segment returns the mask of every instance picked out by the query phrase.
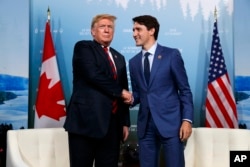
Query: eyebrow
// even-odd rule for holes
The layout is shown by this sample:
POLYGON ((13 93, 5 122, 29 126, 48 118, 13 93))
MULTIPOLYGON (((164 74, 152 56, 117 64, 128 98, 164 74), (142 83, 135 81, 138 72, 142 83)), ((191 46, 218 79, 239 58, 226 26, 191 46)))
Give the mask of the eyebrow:
POLYGON ((136 27, 132 29, 134 30, 132 31, 137 30, 141 30, 143 28, 139 27, 136 27))

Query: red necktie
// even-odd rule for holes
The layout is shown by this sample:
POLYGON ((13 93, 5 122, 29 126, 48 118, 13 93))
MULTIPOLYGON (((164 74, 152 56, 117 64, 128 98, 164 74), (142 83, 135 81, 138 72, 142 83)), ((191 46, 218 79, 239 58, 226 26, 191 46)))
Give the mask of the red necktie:
MULTIPOLYGON (((116 71, 115 66, 109 55, 108 50, 108 49, 109 48, 105 47, 103 48, 107 56, 107 58, 108 60, 113 73, 113 77, 115 81, 117 79, 117 75, 116 71)), ((113 99, 112 106, 112 113, 116 113, 118 105, 117 104, 117 99, 115 99, 114 101, 113 99)))
POLYGON ((116 81, 117 78, 117 75, 115 66, 109 55, 108 50, 108 49, 109 48, 105 47, 103 48, 107 56, 107 58, 108 60, 113 73, 113 77, 116 81))

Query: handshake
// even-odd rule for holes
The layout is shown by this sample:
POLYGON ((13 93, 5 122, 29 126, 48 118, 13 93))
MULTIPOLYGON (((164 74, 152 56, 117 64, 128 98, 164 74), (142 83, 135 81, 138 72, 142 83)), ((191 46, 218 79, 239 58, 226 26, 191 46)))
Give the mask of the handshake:
POLYGON ((124 89, 123 90, 121 96, 123 98, 124 102, 125 103, 130 105, 133 104, 134 99, 132 93, 124 89))

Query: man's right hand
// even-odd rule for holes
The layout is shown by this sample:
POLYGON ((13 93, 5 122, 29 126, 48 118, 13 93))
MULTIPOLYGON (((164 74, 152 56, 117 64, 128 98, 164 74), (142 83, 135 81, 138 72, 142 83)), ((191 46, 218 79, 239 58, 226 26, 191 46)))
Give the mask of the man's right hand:
POLYGON ((133 100, 133 98, 132 93, 124 89, 123 89, 121 97, 123 98, 124 102, 124 103, 128 104, 132 104, 133 100))

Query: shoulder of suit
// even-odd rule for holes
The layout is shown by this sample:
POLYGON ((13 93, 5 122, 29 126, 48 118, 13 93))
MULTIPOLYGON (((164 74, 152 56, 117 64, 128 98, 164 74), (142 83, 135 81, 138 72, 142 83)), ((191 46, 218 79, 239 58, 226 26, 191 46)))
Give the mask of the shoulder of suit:
POLYGON ((164 52, 170 53, 174 53, 179 54, 180 51, 176 48, 169 47, 160 45, 158 43, 157 49, 159 49, 163 51, 164 52))
POLYGON ((95 42, 91 40, 81 40, 77 42, 76 41, 75 48, 80 48, 78 47, 82 48, 81 47, 91 48, 102 47, 100 45, 95 42))
POLYGON ((129 62, 138 61, 142 60, 141 59, 142 53, 141 51, 135 55, 130 59, 129 58, 129 62))
POLYGON ((111 53, 113 53, 117 55, 118 56, 124 57, 121 53, 114 49, 115 48, 110 47, 109 49, 111 53))
POLYGON ((95 43, 93 41, 89 40, 79 40, 81 41, 77 41, 75 45, 93 45, 95 43))

